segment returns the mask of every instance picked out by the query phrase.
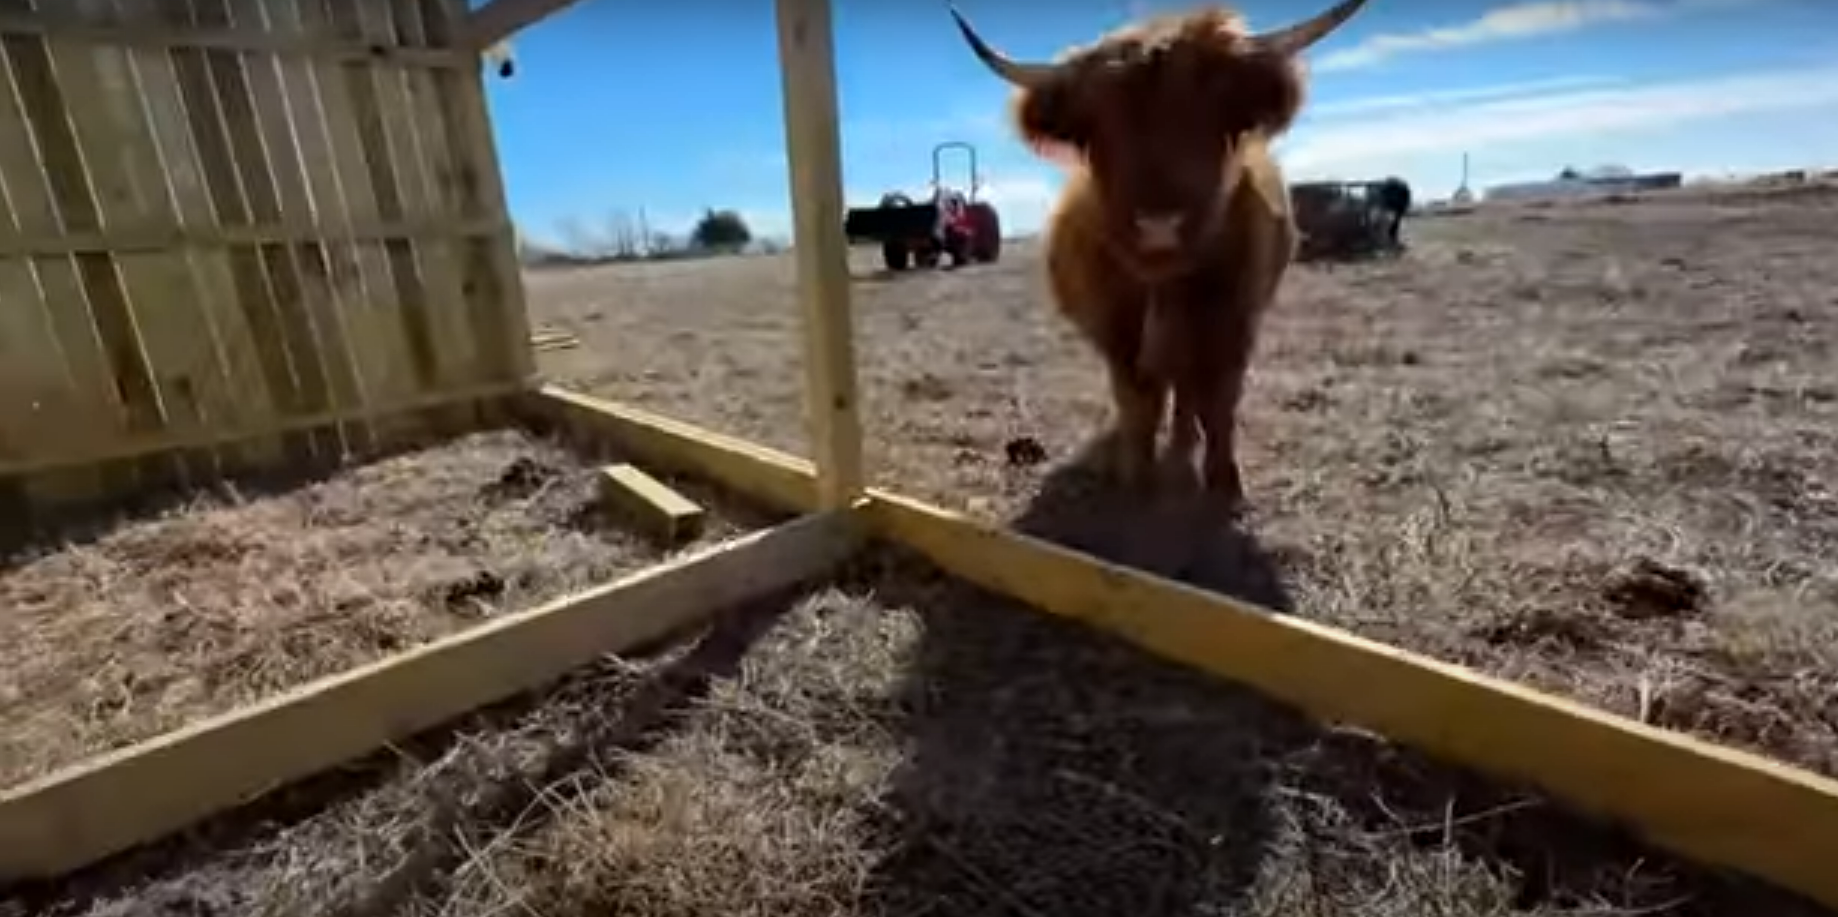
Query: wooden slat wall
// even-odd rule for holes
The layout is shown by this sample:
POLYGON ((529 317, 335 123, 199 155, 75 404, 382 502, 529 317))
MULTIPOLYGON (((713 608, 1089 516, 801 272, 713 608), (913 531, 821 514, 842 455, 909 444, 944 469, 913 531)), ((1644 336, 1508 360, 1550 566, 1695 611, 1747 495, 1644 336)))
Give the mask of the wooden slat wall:
POLYGON ((531 374, 528 327, 476 56, 452 50, 466 0, 0 0, 0 520, 36 507, 297 461, 318 463, 385 445, 422 421, 465 426, 480 395, 516 386, 531 374))

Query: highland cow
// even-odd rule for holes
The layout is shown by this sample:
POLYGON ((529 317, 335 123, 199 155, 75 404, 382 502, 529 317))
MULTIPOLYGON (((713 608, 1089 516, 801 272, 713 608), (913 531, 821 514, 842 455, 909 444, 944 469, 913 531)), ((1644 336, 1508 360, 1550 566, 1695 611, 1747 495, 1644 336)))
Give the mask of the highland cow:
POLYGON ((1071 169, 1046 231, 1046 260, 1057 307, 1098 351, 1106 365, 1117 418, 1104 443, 1111 474, 1127 488, 1147 488, 1154 470, 1156 441, 1171 392, 1175 406, 1170 456, 1192 467, 1195 448, 1206 439, 1199 475, 1204 489, 1234 511, 1245 497, 1234 445, 1236 417, 1259 324, 1296 252, 1297 234, 1283 177, 1268 145, 1291 125, 1303 105, 1305 86, 1298 54, 1344 23, 1366 0, 1347 0, 1308 21, 1271 32, 1251 33, 1237 14, 1224 6, 1159 17, 1121 29, 1050 62, 1017 62, 992 49, 953 8, 952 15, 973 52, 994 73, 1016 88, 1011 114, 1019 133, 1038 153, 1071 169))

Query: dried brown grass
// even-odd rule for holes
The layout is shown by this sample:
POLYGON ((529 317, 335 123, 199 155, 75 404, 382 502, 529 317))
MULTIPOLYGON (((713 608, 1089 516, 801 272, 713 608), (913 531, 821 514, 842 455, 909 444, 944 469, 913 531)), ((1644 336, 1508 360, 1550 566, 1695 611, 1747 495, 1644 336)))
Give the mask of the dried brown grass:
MULTIPOLYGON (((125 520, 99 534, 15 556, 0 571, 0 761, 0 786, 5 786, 458 630, 500 611, 523 608, 655 562, 661 551, 615 521, 598 519, 591 469, 566 449, 510 430, 473 435, 446 445, 366 464, 283 493, 207 494, 154 516, 125 520)), ((734 533, 733 524, 720 521, 704 534, 705 540, 734 533)))
MULTIPOLYGON (((884 482, 1003 519, 1038 534, 1674 726, 1834 772, 1832 623, 1838 619, 1833 463, 1831 201, 1818 197, 1693 202, 1683 197, 1651 204, 1487 213, 1427 222, 1406 259, 1300 271, 1272 325, 1248 407, 1245 460, 1257 510, 1242 533, 1170 528, 1168 507, 1136 507, 1094 489, 1068 459, 1106 413, 1094 363, 1045 310, 1026 247, 994 269, 862 280, 857 296, 872 443, 884 482), (1009 463, 1016 436, 1041 442, 1053 461, 1009 463)), ((244 812, 229 824, 16 902, 50 914, 783 915, 1540 915, 1795 915, 1827 912, 1676 861, 1559 811, 1534 794, 1456 774, 1363 733, 1323 729, 1258 698, 955 583, 901 556, 875 551, 836 586, 803 599, 753 643, 756 618, 672 658, 604 664, 547 694, 473 717, 452 737, 427 737, 334 787, 302 788, 289 815, 244 812)), ((606 393, 802 452, 789 265, 773 258, 556 273, 532 278, 538 319, 576 330, 585 347, 551 355, 553 371, 606 393)))
MULTIPOLYGON (((1830 368, 1838 363, 1838 187, 1814 186, 1793 191, 1674 193, 1643 200, 1489 208, 1409 225, 1413 249, 1401 258, 1297 269, 1268 323, 1247 396, 1242 447, 1257 542, 1276 559, 1298 614, 1838 776, 1838 388, 1830 368), (1704 588, 1701 600, 1655 614, 1614 599, 1621 573, 1646 562, 1686 575, 1704 588)), ((1034 247, 1017 243, 991 268, 882 277, 869 250, 857 251, 855 303, 864 409, 874 470, 880 484, 993 518, 1013 518, 1038 498, 1046 474, 1080 449, 1109 414, 1098 363, 1050 309, 1034 247), (1013 463, 1006 447, 1021 436, 1045 446, 1050 462, 1013 463)), ((542 321, 575 329, 586 345, 550 363, 563 380, 803 454, 792 266, 787 259, 549 273, 532 278, 532 305, 542 321)))

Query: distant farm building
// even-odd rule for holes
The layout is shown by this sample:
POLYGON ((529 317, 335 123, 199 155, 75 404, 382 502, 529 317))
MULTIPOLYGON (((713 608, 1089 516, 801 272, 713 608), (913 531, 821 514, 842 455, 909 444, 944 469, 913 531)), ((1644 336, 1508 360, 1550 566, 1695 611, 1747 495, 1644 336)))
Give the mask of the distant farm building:
POLYGON ((1583 197, 1640 191, 1680 188, 1683 174, 1675 172, 1638 174, 1619 166, 1604 166, 1584 172, 1568 167, 1551 180, 1503 184, 1487 187, 1484 198, 1489 201, 1559 199, 1583 197))

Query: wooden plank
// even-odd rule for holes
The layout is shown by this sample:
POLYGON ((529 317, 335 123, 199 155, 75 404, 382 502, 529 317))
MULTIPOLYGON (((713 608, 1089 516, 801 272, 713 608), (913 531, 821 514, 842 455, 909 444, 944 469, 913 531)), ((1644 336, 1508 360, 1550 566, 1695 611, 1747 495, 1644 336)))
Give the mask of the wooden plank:
MULTIPOLYGON (((85 422, 79 412, 98 405, 86 401, 70 376, 32 259, 0 256, 0 321, 0 461, 70 448, 97 434, 96 424, 85 422)), ((27 124, 17 102, 4 43, 0 43, 0 250, 21 235, 22 220, 44 225, 55 224, 27 124)))
POLYGON ((611 584, 486 623, 411 651, 291 690, 275 698, 88 761, 0 794, 0 878, 13 879, 58 875, 176 831, 199 820, 497 700, 539 687, 603 654, 620 652, 679 632, 722 608, 821 576, 852 554, 859 542, 851 511, 801 519, 680 557, 611 584))
MULTIPOLYGON (((103 212, 99 191, 112 199, 128 192, 112 180, 112 170, 102 169, 100 177, 108 186, 97 189, 91 159, 98 151, 84 146, 77 127, 101 101, 101 90, 85 67, 70 66, 60 73, 47 42, 37 39, 9 42, 7 50, 21 106, 39 151, 39 160, 61 228, 84 231, 101 229, 103 212)), ((74 271, 122 407, 122 417, 127 430, 137 432, 158 429, 164 423, 149 370, 130 316, 115 263, 104 254, 89 254, 75 258, 74 271)))
POLYGON ((877 533, 917 550, 953 575, 1043 610, 1092 624, 1167 658, 1250 687, 1327 720, 1351 723, 1504 780, 1530 784, 1582 811, 1628 825, 1648 841, 1696 860, 1742 870, 1837 907, 1838 878, 1830 852, 1838 849, 1838 783, 1759 756, 1722 748, 1339 631, 1117 565, 906 498, 875 492, 867 510, 877 533))
POLYGON ((610 507, 634 520, 646 531, 670 544, 698 535, 704 521, 704 508, 630 463, 619 463, 602 468, 599 473, 601 495, 610 507))
MULTIPOLYGON (((208 326, 187 252, 181 251, 83 252, 76 255, 79 265, 111 262, 116 279, 110 294, 119 296, 121 346, 135 348, 145 365, 159 426, 134 432, 133 439, 194 435, 208 425, 206 418, 235 396, 224 382, 209 335, 197 331, 208 326)), ((152 128, 132 49, 68 42, 54 29, 46 35, 54 63, 71 102, 70 118, 76 139, 87 161, 98 226, 92 233, 106 238, 118 225, 174 225, 177 221, 162 163, 164 151, 152 128)), ((150 488, 195 481, 217 474, 215 458, 169 453, 150 457, 138 468, 141 486, 150 488)), ((108 23, 120 14, 114 0, 74 0, 70 8, 91 22, 108 23)))
MULTIPOLYGON (((282 379, 282 365, 291 385, 275 387, 276 405, 284 415, 312 414, 333 408, 330 359, 310 317, 307 282, 294 247, 278 244, 231 247, 231 260, 241 288, 243 310, 253 328, 265 323, 272 339, 264 362, 278 361, 272 371, 276 380, 282 379)), ((273 80, 261 78, 264 73, 272 75, 272 57, 219 50, 204 51, 211 86, 221 112, 229 148, 243 195, 245 226, 284 220, 283 185, 299 175, 281 168, 292 148, 291 136, 280 138, 281 148, 273 146, 263 124, 269 113, 285 105, 273 80)), ((254 4, 217 0, 189 0, 199 25, 261 34, 263 26, 254 4)), ((314 436, 289 438, 288 452, 307 463, 341 454, 347 446, 332 430, 314 436)))
MULTIPOLYGON (((201 51, 180 54, 164 48, 137 50, 132 61, 147 117, 159 149, 158 165, 170 203, 163 231, 180 235, 199 317, 196 326, 185 328, 199 348, 207 348, 214 371, 195 370, 189 404, 203 424, 214 429, 243 429, 276 413, 253 335, 239 305, 236 281, 226 247, 241 240, 231 238, 217 220, 226 210, 217 198, 237 194, 215 101, 210 92, 201 51)), ((218 473, 231 473, 281 464, 286 456, 279 441, 242 441, 234 448, 214 452, 218 473)), ((166 0, 116 0, 124 21, 158 29, 165 21, 190 22, 189 15, 166 0)), ((92 250, 83 244, 96 241, 119 253, 167 248, 163 246, 140 246, 143 226, 116 224, 95 241, 80 235, 66 236, 62 243, 77 251, 92 250)))
MULTIPOLYGON (((269 281, 262 268, 257 244, 238 241, 215 251, 193 253, 207 297, 227 374, 241 386, 236 409, 239 425, 261 428, 275 425, 290 411, 299 412, 293 374, 270 299, 269 281)), ((256 225, 236 146, 247 139, 246 121, 216 85, 223 69, 239 66, 234 54, 220 50, 180 48, 169 51, 168 57, 202 187, 185 188, 180 202, 189 222, 208 219, 208 225, 221 229, 256 225), (208 200, 208 217, 194 213, 199 192, 208 200)), ((310 459, 310 450, 299 440, 281 439, 254 445, 244 453, 253 461, 279 464, 290 458, 310 459)), ((151 10, 165 24, 175 27, 196 23, 189 5, 155 1, 151 10)))
POLYGON ((471 12, 466 21, 462 40, 465 47, 481 51, 506 40, 515 33, 572 5, 579 0, 490 0, 484 6, 471 12))
MULTIPOLYGON (((522 378, 534 371, 531 349, 521 343, 530 330, 514 227, 510 221, 499 159, 486 105, 482 74, 476 70, 434 74, 440 122, 446 133, 445 146, 450 158, 447 172, 440 175, 448 205, 457 205, 456 217, 498 221, 503 229, 490 239, 474 237, 463 245, 461 259, 466 271, 462 284, 467 311, 481 348, 481 367, 494 378, 522 378)), ((466 12, 464 0, 420 0, 430 42, 436 46, 451 46, 466 12)))
MULTIPOLYGON (((244 398, 262 396, 259 378, 249 387, 232 369, 238 365, 225 351, 219 310, 228 300, 218 276, 189 249, 142 248, 121 243, 128 227, 145 226, 174 231, 210 229, 212 216, 189 135, 188 123, 169 55, 161 49, 114 48, 94 51, 98 70, 119 88, 112 91, 112 122, 145 149, 122 166, 137 192, 133 207, 116 208, 102 232, 64 235, 64 241, 96 243, 88 246, 61 245, 72 254, 108 250, 120 257, 136 315, 173 428, 181 433, 237 423, 244 398)), ((119 16, 120 23, 147 19, 156 0, 84 0, 92 17, 119 16)), ((199 455, 196 473, 218 475, 224 471, 223 455, 199 455)), ((229 458, 232 466, 266 461, 268 454, 240 451, 229 458)), ((60 39, 60 46, 74 56, 80 49, 60 39)))
POLYGON ((659 470, 689 474, 705 478, 776 509, 797 512, 809 511, 817 506, 814 466, 809 461, 627 405, 597 398, 546 384, 529 394, 517 408, 531 421, 556 425, 582 442, 612 441, 633 457, 659 470))
POLYGON ((266 437, 284 436, 314 429, 374 420, 406 419, 409 414, 447 408, 464 408, 484 400, 522 395, 531 380, 510 384, 495 383, 484 386, 414 395, 395 402, 365 405, 343 413, 329 410, 315 413, 274 418, 265 424, 237 426, 219 425, 193 432, 161 433, 143 437, 124 436, 113 440, 91 452, 80 452, 0 463, 0 476, 36 474, 72 465, 88 465, 138 458, 176 450, 216 449, 266 437))
POLYGON ((864 473, 856 388, 847 240, 843 232, 844 209, 829 0, 775 0, 795 239, 794 254, 804 319, 805 401, 818 473, 821 506, 848 506, 862 490, 864 473))
MULTIPOLYGON (((375 68, 364 62, 340 64, 345 101, 352 115, 351 125, 364 166, 367 194, 366 207, 374 206, 378 219, 400 220, 405 212, 388 130, 385 124, 375 68)), ((439 386, 432 332, 428 322, 429 296, 413 246, 401 241, 386 241, 381 247, 381 256, 392 295, 390 300, 403 350, 391 357, 412 371, 413 386, 419 391, 431 391, 439 386)), ((361 0, 326 0, 327 27, 342 38, 363 41, 369 33, 361 0)))
MULTIPOLYGON (((378 99, 388 137, 393 171, 406 218, 413 220, 436 220, 453 213, 438 176, 443 162, 449 160, 436 85, 430 72, 378 68, 378 99)), ((429 331, 436 376, 442 385, 475 384, 490 376, 479 367, 478 346, 463 305, 461 250, 443 238, 414 241, 413 246, 427 297, 426 323, 429 331)), ((376 41, 390 40, 412 48, 429 43, 419 0, 376 0, 363 4, 365 35, 376 41)))
POLYGON ((176 50, 214 50, 308 57, 322 60, 382 62, 401 67, 426 69, 475 70, 479 61, 474 53, 372 46, 364 43, 251 32, 234 28, 193 27, 162 20, 152 16, 118 25, 62 18, 55 15, 64 0, 56 0, 47 6, 51 14, 0 10, 0 35, 34 37, 53 35, 61 42, 165 52, 176 50))
POLYGON ((307 244, 320 241, 361 242, 440 240, 451 244, 471 238, 497 236, 513 228, 504 219, 453 220, 449 219, 426 219, 422 220, 317 222, 308 220, 284 220, 273 223, 221 227, 147 222, 133 222, 103 231, 62 232, 54 230, 0 238, 0 257, 50 257, 92 253, 150 252, 186 248, 213 248, 231 245, 307 244))
MULTIPOLYGON (((343 319, 367 398, 379 404, 420 396, 421 390, 400 317, 401 305, 385 242, 394 237, 359 238, 330 263, 330 281, 344 305, 343 319)), ((333 221, 355 226, 381 222, 379 206, 370 179, 362 125, 352 103, 355 90, 349 82, 364 70, 331 60, 317 60, 310 68, 318 112, 329 147, 328 165, 336 182, 335 198, 317 198, 333 221)), ((322 0, 293 0, 292 11, 303 34, 322 37, 337 36, 337 27, 322 0)), ((413 440, 419 433, 419 425, 390 415, 370 423, 370 435, 380 443, 413 440)), ((340 253, 336 245, 328 251, 340 253)))
MULTIPOLYGON (((162 413, 144 353, 131 322, 118 265, 106 255, 95 254, 40 262, 40 282, 67 354, 94 368, 94 382, 109 392, 110 409, 98 413, 113 424, 105 436, 142 435, 163 426, 162 413)), ((32 36, 12 36, 2 39, 17 101, 36 149, 50 211, 58 231, 91 231, 101 228, 101 210, 86 151, 81 144, 72 118, 88 114, 98 92, 81 69, 60 76, 46 41, 32 36)), ((107 491, 133 485, 135 468, 128 466, 100 469, 92 483, 107 491)), ((15 11, 24 4, 9 0, 0 7, 15 11)))
MULTIPOLYGON (((58 419, 58 431, 42 430, 47 443, 99 443, 112 438, 118 428, 118 405, 116 391, 70 259, 64 257, 22 258, 55 344, 28 359, 63 359, 66 387, 44 410, 58 419)), ((15 76, 21 56, 33 54, 36 40, 23 37, 0 38, 0 171, 10 214, 11 234, 20 239, 62 231, 15 76)), ((33 296, 7 296, 8 311, 21 321, 33 296)))
MULTIPOLYGON (((1838 782, 1764 758, 1649 726, 1297 618, 1285 616, 1075 552, 877 489, 869 489, 867 515, 875 535, 916 549, 951 574, 1049 611, 1089 622, 1164 656, 1243 684, 1328 720, 1357 724, 1485 774, 1534 786, 1578 810, 1618 822, 1655 845, 1702 862, 1742 871, 1838 907, 1838 871, 1831 870, 1829 850, 1838 849, 1838 782)), ((588 432, 617 438, 622 449, 662 466, 697 472, 752 498, 793 510, 816 504, 815 471, 810 462, 631 408, 547 386, 530 395, 525 407, 588 432)))
MULTIPOLYGON (((309 176, 330 166, 324 157, 328 145, 311 99, 303 61, 271 55, 245 55, 243 67, 280 221, 293 224, 318 222, 316 193, 324 184, 315 185, 309 176)), ((355 412, 365 403, 331 271, 332 252, 323 238, 263 246, 283 316, 299 341, 310 341, 317 361, 312 374, 321 380, 325 402, 337 413, 355 412)), ((280 36, 298 36, 300 28, 289 0, 252 0, 229 5, 238 28, 280 36)), ((340 424, 325 446, 347 454, 368 447, 369 428, 361 424, 340 424)), ((303 384, 312 384, 309 375, 296 371, 303 384)))

